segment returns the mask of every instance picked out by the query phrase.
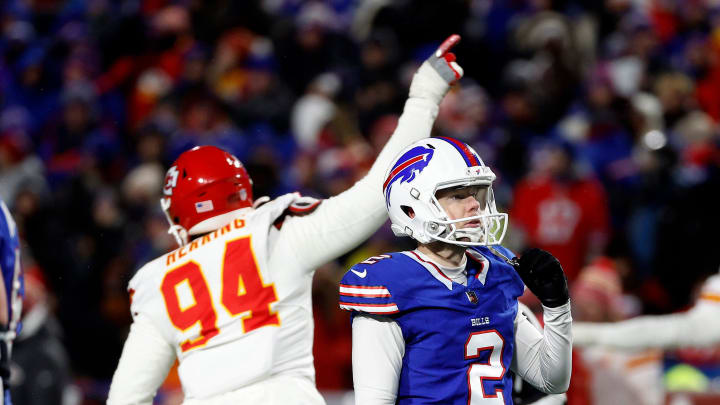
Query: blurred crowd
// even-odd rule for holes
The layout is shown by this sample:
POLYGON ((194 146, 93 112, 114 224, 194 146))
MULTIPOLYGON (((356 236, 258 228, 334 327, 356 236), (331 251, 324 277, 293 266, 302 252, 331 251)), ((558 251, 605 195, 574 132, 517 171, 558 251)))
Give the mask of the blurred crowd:
MULTIPOLYGON (((201 143, 222 147, 243 160, 252 178, 256 196, 275 196, 294 190, 317 197, 334 196, 362 177, 396 125, 413 71, 452 32, 463 36, 455 52, 466 76, 444 100, 434 131, 469 142, 498 175, 495 192, 501 211, 509 212, 511 229, 505 244, 518 252, 530 245, 547 249, 561 259, 579 303, 575 318, 590 320, 615 320, 641 313, 665 313, 683 309, 692 301, 695 286, 720 266, 716 232, 720 227, 720 6, 715 0, 631 0, 322 0, 5 0, 0 6, 0 196, 10 207, 21 230, 24 268, 29 275, 25 330, 17 342, 14 386, 18 404, 61 403, 51 399, 34 403, 28 388, 70 405, 103 403, 130 321, 126 282, 141 265, 175 247, 158 201, 166 168, 182 151, 201 143), (43 365, 33 358, 42 348, 43 365)), ((413 247, 383 228, 361 247, 318 271, 314 289, 317 379, 321 390, 351 389, 349 318, 337 309, 337 282, 347 266, 379 252, 413 247)))

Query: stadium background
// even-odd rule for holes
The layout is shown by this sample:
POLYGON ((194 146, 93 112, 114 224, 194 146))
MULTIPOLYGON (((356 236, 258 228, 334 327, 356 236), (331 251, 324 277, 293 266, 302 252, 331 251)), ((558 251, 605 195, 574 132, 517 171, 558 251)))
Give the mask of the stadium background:
MULTIPOLYGON (((615 320, 642 313, 667 313, 688 308, 696 285, 720 266, 717 231, 720 227, 720 3, 709 0, 502 1, 276 0, 250 1, 210 0, 5 0, 0 7, 0 195, 9 205, 20 227, 28 290, 27 308, 47 308, 49 316, 34 323, 16 345, 16 404, 59 403, 30 401, 63 389, 66 404, 102 404, 130 322, 126 283, 140 265, 174 247, 158 202, 165 170, 179 153, 196 144, 212 144, 229 150, 245 163, 254 181, 255 197, 297 191, 323 198, 346 189, 365 172, 396 125, 413 71, 448 34, 459 33, 463 39, 455 50, 466 77, 445 99, 434 131, 471 143, 498 175, 495 190, 501 210, 509 212, 512 227, 505 244, 519 251, 526 245, 542 245, 562 259, 569 276, 581 319, 615 320), (46 373, 29 388, 33 367, 46 373)), ((385 227, 358 249, 318 270, 314 288, 317 381, 319 388, 338 401, 351 386, 349 319, 337 309, 337 281, 350 264, 383 251, 409 248, 385 227)), ((697 402, 720 390, 720 350, 688 350, 655 355, 654 360, 667 371, 678 362, 693 366, 668 388, 699 391, 697 402)), ((572 404, 589 403, 590 370, 577 363, 570 395, 572 404)), ((168 403, 178 400, 177 381, 171 376, 157 400, 168 403)))

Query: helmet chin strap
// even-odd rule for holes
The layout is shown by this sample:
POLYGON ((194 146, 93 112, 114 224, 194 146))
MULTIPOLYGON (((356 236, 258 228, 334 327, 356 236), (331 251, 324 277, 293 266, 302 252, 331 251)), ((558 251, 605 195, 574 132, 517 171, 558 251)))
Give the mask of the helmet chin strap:
POLYGON ((168 234, 171 234, 175 239, 179 247, 184 246, 188 244, 188 234, 187 230, 183 227, 179 225, 171 225, 168 230, 168 234))
POLYGON ((169 210, 171 202, 169 198, 161 198, 160 202, 162 210, 170 226, 167 233, 172 235, 178 244, 180 248, 188 243, 188 233, 186 229, 178 224, 174 224, 170 217, 169 210))

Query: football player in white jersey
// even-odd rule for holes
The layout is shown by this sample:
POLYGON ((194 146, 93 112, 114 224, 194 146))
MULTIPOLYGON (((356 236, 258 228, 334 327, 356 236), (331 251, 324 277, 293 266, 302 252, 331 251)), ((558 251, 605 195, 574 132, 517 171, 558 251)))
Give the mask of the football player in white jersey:
POLYGON ((345 253, 366 239, 387 219, 381 187, 385 168, 403 147, 430 134, 440 102, 448 90, 464 73, 449 50, 460 38, 453 34, 422 65, 413 77, 407 102, 395 132, 366 176, 345 192, 321 202, 290 194, 269 202, 253 201, 250 178, 239 160, 227 152, 208 146, 195 148, 182 154, 167 172, 162 204, 180 248, 151 261, 140 269, 129 283, 133 323, 111 385, 108 404, 151 404, 155 393, 176 358, 180 361, 178 371, 187 404, 324 404, 315 386, 312 350, 313 325, 311 303, 311 280, 317 267, 345 253))
POLYGON ((583 347, 599 345, 624 349, 647 349, 651 348, 670 349, 685 347, 706 347, 720 344, 720 274, 715 274, 708 278, 701 287, 700 294, 692 308, 685 312, 673 314, 650 316, 641 316, 614 323, 592 323, 578 322, 573 324, 574 344, 583 347))

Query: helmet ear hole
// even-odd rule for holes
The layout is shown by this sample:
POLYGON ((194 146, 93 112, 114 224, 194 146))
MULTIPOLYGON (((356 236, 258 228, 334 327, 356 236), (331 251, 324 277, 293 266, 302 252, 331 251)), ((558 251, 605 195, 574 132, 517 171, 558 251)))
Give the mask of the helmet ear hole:
POLYGON ((411 219, 413 219, 415 216, 414 210, 411 207, 403 205, 399 208, 411 219))
POLYGON ((179 221, 179 217, 175 216, 173 219, 173 221, 177 224, 179 224, 180 220, 179 221))
POLYGON ((241 201, 240 193, 238 192, 234 193, 233 193, 227 196, 227 200, 228 204, 231 204, 236 203, 241 201))

